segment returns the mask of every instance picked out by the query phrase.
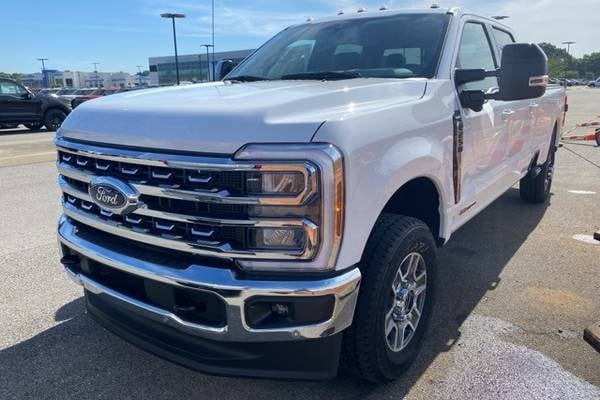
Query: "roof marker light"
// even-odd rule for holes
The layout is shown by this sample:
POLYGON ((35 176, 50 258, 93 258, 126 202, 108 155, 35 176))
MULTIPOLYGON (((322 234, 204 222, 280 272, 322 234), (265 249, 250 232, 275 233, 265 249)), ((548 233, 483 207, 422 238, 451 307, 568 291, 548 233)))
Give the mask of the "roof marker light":
POLYGON ((429 7, 432 9, 438 9, 440 8, 439 4, 435 3, 434 3, 429 7))
POLYGON ((306 21, 307 22, 311 22, 315 19, 312 17, 308 17, 306 21))
POLYGON ((386 5, 382 5, 379 7, 379 11, 384 11, 388 10, 388 7, 386 5))
POLYGON ((341 10, 338 10, 337 15, 343 15, 344 14, 344 10, 343 9, 339 9, 341 10))
POLYGON ((362 13, 366 12, 366 9, 362 7, 360 8, 358 8, 357 13, 362 13))

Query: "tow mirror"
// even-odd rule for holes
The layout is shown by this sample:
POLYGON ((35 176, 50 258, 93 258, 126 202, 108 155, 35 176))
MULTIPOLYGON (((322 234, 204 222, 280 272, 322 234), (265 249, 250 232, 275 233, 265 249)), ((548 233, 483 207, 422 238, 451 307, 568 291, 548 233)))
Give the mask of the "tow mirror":
POLYGON ((224 60, 221 66, 221 70, 220 77, 218 78, 222 79, 234 69, 235 65, 235 63, 231 60, 224 60))
POLYGON ((518 43, 505 45, 502 52, 501 67, 499 73, 499 92, 497 96, 497 100, 507 101, 529 99, 541 97, 545 93, 548 82, 548 61, 546 56, 542 49, 536 44, 518 43))

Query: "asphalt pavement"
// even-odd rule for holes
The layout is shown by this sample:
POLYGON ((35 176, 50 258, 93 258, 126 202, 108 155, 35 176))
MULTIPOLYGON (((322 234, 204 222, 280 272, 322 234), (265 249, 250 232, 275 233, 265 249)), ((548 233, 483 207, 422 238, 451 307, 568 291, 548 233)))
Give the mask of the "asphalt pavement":
MULTIPOLYGON (((600 354, 582 339, 584 327, 600 319, 600 242, 589 240, 593 232, 600 229, 600 166, 600 149, 589 143, 567 144, 559 150, 551 200, 548 205, 526 205, 520 201, 517 189, 511 189, 456 234, 440 253, 437 301, 429 330, 417 361, 395 382, 378 387, 356 381, 341 370, 339 378, 328 382, 290 382, 214 377, 191 371, 160 359, 134 347, 95 324, 85 313, 81 289, 66 278, 60 266, 54 230, 60 210, 51 132, 18 130, 0 132, 0 373, 0 399, 209 399, 420 399, 600 399, 600 354)), ((569 88, 570 111, 567 126, 600 115, 600 89, 569 88)))

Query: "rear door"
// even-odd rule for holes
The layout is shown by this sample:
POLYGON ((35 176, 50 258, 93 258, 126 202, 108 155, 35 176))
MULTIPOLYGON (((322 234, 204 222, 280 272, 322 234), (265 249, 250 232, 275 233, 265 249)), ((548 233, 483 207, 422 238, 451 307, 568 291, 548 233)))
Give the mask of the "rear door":
MULTIPOLYGON (((508 126, 515 112, 509 103, 489 99, 479 112, 460 106, 464 129, 463 148, 461 166, 462 173, 461 180, 459 219, 470 217, 471 212, 486 206, 507 189, 507 173, 506 162, 508 150, 508 126)), ((458 47, 455 68, 495 70, 498 65, 489 30, 485 22, 474 20, 467 20, 463 26, 462 33, 458 47)), ((458 93, 463 90, 481 90, 489 94, 498 90, 498 82, 496 77, 489 77, 481 81, 465 83, 457 88, 458 93)))
MULTIPOLYGON (((527 169, 532 158, 533 151, 532 147, 535 140, 536 125, 540 116, 540 99, 525 100, 506 102, 502 103, 510 108, 513 113, 511 117, 508 121, 507 130, 507 143, 508 141, 507 163, 515 181, 521 178, 523 169, 527 169)), ((504 46, 515 42, 514 36, 508 31, 501 27, 493 26, 491 30, 495 44, 498 60, 501 60, 502 51, 504 46)))

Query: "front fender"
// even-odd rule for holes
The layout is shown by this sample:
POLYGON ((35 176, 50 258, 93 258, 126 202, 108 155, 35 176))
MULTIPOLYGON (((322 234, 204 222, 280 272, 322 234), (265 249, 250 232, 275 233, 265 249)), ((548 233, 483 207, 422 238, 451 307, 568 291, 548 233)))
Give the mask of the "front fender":
POLYGON ((403 185, 416 178, 426 178, 431 180, 435 186, 440 197, 440 232, 445 232, 445 212, 452 198, 452 170, 443 166, 452 166, 451 151, 451 134, 448 140, 438 140, 437 135, 419 136, 404 135, 400 137, 367 144, 345 154, 346 200, 344 237, 336 269, 343 269, 359 262, 375 222, 390 199, 403 185))

